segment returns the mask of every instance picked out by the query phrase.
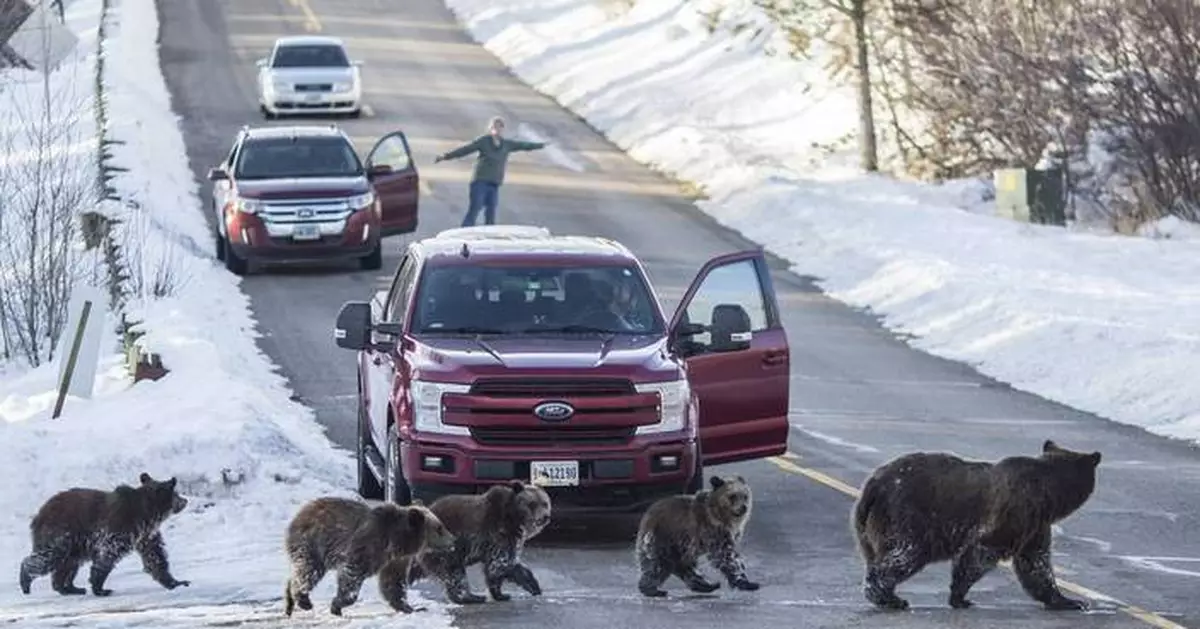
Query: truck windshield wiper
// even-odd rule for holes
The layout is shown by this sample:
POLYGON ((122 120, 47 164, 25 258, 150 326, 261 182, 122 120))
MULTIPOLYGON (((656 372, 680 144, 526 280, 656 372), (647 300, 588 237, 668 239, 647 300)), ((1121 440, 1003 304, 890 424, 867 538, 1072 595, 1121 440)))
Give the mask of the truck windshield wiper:
POLYGON ((510 332, 497 328, 478 326, 459 326, 457 327, 435 328, 425 328, 422 333, 431 334, 505 334, 510 332))
POLYGON ((577 324, 570 324, 569 325, 542 327, 534 327, 523 330, 524 333, 591 333, 612 335, 618 333, 619 331, 601 327, 577 324))

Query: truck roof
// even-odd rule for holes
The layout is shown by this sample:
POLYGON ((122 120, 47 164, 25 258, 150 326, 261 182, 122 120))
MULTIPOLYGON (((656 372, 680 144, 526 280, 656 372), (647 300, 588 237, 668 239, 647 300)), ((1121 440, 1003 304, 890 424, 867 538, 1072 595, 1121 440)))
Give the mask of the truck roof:
POLYGON ((508 261, 526 263, 536 260, 551 264, 568 261, 607 264, 636 262, 636 256, 622 244, 606 238, 574 235, 557 235, 542 227, 519 225, 492 225, 449 229, 417 243, 427 258, 437 264, 508 261))

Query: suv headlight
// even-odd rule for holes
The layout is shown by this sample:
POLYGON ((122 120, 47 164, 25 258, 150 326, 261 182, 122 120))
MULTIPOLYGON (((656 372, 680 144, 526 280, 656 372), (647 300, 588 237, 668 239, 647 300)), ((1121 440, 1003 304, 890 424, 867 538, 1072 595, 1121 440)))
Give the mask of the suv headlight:
POLYGON ((241 197, 236 197, 233 202, 234 208, 238 211, 247 214, 253 215, 258 213, 262 209, 262 204, 259 200, 241 197))
POLYGON ((424 432, 451 435, 470 435, 469 428, 462 426, 446 425, 443 421, 443 409, 442 398, 446 393, 459 394, 466 394, 470 389, 469 385, 419 381, 413 380, 410 385, 410 391, 413 407, 413 417, 414 429, 419 432, 424 432))
POLYGON ((372 205, 375 200, 375 194, 370 191, 365 193, 351 197, 347 201, 350 206, 355 209, 364 209, 372 205))
POLYGON ((657 393, 660 399, 659 408, 659 422, 655 424, 639 426, 635 434, 651 434, 684 430, 686 415, 690 399, 690 388, 686 379, 676 381, 641 384, 635 386, 638 393, 657 393))

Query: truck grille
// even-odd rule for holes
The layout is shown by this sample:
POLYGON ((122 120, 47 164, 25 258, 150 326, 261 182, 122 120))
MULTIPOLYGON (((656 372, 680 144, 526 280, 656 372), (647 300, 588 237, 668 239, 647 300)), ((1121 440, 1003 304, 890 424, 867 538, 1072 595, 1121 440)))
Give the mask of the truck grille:
POLYGON ((522 445, 535 446, 580 445, 594 446, 603 445, 622 445, 634 436, 634 428, 540 428, 536 429, 487 427, 471 429, 472 436, 479 444, 501 446, 517 446, 522 445))
POLYGON ((480 379, 472 385, 471 394, 488 397, 532 397, 539 398, 562 397, 587 397, 632 395, 637 392, 631 382, 624 379, 607 378, 609 379, 480 379))
POLYGON ((329 92, 332 88, 332 84, 295 84, 294 88, 296 92, 329 92))

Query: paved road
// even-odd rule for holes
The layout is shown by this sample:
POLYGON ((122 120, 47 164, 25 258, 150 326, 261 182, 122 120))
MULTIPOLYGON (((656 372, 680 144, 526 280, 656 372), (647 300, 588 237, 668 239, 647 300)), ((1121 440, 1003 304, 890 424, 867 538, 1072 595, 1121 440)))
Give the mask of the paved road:
MULTIPOLYGON (((527 553, 547 592, 544 598, 456 610, 462 627, 646 627, 681 622, 689 626, 745 628, 784 623, 792 627, 1077 627, 1200 626, 1200 537, 1196 533, 1200 458, 1195 450, 1009 389, 962 366, 912 350, 865 316, 825 297, 811 282, 779 267, 775 277, 793 350, 791 459, 734 465, 720 471, 746 475, 758 493, 746 549, 750 569, 764 584, 762 591, 696 600, 643 601, 635 596, 629 542, 619 534, 600 536, 598 523, 545 540, 527 553), (936 449, 989 458, 1037 451, 1043 438, 1105 454, 1099 491, 1083 512, 1066 522, 1055 546, 1062 577, 1159 615, 1108 605, 1088 615, 1046 613, 1026 599, 1009 574, 1001 570, 978 585, 973 597, 982 608, 954 613, 944 606, 949 569, 935 566, 903 588, 917 608, 912 614, 881 614, 868 609, 859 593, 860 570, 846 525, 851 499, 832 477, 856 487, 875 465, 906 450, 936 449)), ((277 36, 317 30, 346 38, 355 56, 364 59, 372 116, 344 123, 365 151, 376 137, 400 127, 409 134, 428 188, 422 202, 420 236, 458 224, 469 162, 433 165, 431 156, 475 135, 493 113, 507 116, 513 129, 525 123, 569 153, 585 170, 562 169, 543 152, 516 157, 502 195, 502 221, 544 224, 554 230, 616 237, 642 256, 671 307, 700 264, 709 256, 751 246, 696 211, 678 188, 630 159, 575 117, 524 85, 462 32, 440 0, 164 0, 163 59, 198 177, 221 157, 239 125, 258 122, 253 89, 253 65, 277 36)), ((243 280, 264 335, 261 343, 340 446, 353 441, 353 358, 327 340, 339 304, 370 295, 389 275, 347 269, 283 270, 243 280)), ((389 252, 385 272, 397 262, 389 252)))

